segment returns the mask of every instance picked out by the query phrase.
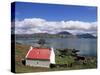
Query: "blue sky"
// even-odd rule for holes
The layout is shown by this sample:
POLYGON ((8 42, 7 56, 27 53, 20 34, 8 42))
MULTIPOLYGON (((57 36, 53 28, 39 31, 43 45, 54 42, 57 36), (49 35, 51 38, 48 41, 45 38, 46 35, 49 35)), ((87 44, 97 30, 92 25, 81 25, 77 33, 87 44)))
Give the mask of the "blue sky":
POLYGON ((25 19, 26 18, 33 18, 33 17, 37 18, 41 18, 45 19, 49 21, 57 21, 66 20, 64 21, 71 20, 75 20, 88 22, 92 22, 97 21, 97 9, 96 7, 84 6, 68 5, 63 5, 47 4, 31 3, 20 2, 16 2, 16 10, 15 10, 16 12, 15 17, 16 15, 16 19, 21 20, 25 19))
POLYGON ((15 15, 15 33, 18 34, 25 34, 42 33, 49 33, 53 34, 63 31, 67 31, 74 34, 87 33, 94 34, 92 35, 97 35, 97 9, 96 7, 84 6, 68 5, 49 4, 32 3, 18 2, 16 2, 15 5, 15 12, 16 13, 12 12, 12 20, 13 18, 14 13, 15 15))

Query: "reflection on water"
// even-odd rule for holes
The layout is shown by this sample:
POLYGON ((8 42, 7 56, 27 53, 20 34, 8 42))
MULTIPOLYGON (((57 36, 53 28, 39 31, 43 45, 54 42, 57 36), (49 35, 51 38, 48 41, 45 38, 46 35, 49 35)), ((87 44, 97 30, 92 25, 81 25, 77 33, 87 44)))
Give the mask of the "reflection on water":
MULTIPOLYGON (((47 43, 47 46, 50 46, 51 48, 51 46, 55 48, 55 49, 60 48, 72 48, 70 49, 74 48, 81 51, 78 53, 82 55, 92 56, 96 56, 97 54, 97 39, 78 39, 80 38, 76 39, 78 38, 73 39, 67 38, 68 39, 64 38, 47 38, 45 39, 47 43)), ((36 38, 38 39, 32 39, 34 38, 30 39, 32 38, 28 39, 16 39, 16 43, 17 42, 30 45, 34 45, 34 43, 35 43, 40 39, 36 38)))

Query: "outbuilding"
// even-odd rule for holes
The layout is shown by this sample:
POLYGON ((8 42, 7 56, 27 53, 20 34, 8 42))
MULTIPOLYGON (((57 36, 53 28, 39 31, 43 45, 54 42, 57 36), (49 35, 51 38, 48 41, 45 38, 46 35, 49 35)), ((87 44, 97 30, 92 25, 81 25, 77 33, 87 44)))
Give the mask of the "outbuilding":
POLYGON ((28 66, 41 67, 45 67, 49 68, 50 66, 50 64, 55 64, 55 56, 54 49, 52 48, 38 48, 30 47, 30 48, 27 54, 26 55, 25 60, 26 58, 26 65, 28 66))

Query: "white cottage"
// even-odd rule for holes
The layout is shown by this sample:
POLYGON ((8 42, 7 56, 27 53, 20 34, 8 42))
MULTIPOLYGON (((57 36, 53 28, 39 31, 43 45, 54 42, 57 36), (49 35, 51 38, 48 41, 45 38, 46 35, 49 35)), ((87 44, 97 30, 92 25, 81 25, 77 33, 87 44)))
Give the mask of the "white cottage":
POLYGON ((29 66, 41 67, 45 67, 49 68, 50 66, 50 64, 55 64, 55 56, 54 49, 52 48, 36 48, 30 47, 30 49, 27 54, 26 57, 26 65, 29 66))

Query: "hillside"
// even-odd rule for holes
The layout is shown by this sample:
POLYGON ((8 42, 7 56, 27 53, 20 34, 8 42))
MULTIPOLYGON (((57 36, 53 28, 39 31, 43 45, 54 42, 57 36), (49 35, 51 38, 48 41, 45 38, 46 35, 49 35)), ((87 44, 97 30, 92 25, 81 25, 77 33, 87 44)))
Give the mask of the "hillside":
MULTIPOLYGON (((25 57, 30 47, 31 46, 25 45, 24 45, 16 43, 15 56, 15 68, 16 66, 15 70, 17 73, 21 73, 34 72, 41 72, 52 71, 67 70, 72 70, 81 69, 96 68, 97 66, 96 60, 97 61, 96 59, 98 58, 94 57, 85 57, 87 61, 87 63, 85 65, 80 63, 83 63, 79 61, 78 62, 74 61, 74 56, 73 58, 70 54, 70 52, 66 55, 68 56, 64 56, 62 59, 59 55, 59 50, 56 50, 55 54, 56 56, 55 61, 56 59, 56 64, 66 64, 67 63, 68 64, 73 63, 73 65, 71 66, 65 67, 67 66, 60 67, 48 68, 38 67, 34 67, 26 66, 22 64, 22 59, 25 59, 25 57)), ((61 53, 61 50, 60 51, 61 53)))
POLYGON ((92 39, 97 38, 91 34, 87 33, 83 34, 79 34, 75 35, 71 33, 66 31, 64 31, 54 34, 45 33, 41 33, 27 34, 17 34, 15 35, 17 39, 18 38, 33 38, 31 37, 36 38, 91 38, 92 39))
POLYGON ((96 37, 88 33, 85 34, 75 35, 79 38, 96 38, 96 37))

